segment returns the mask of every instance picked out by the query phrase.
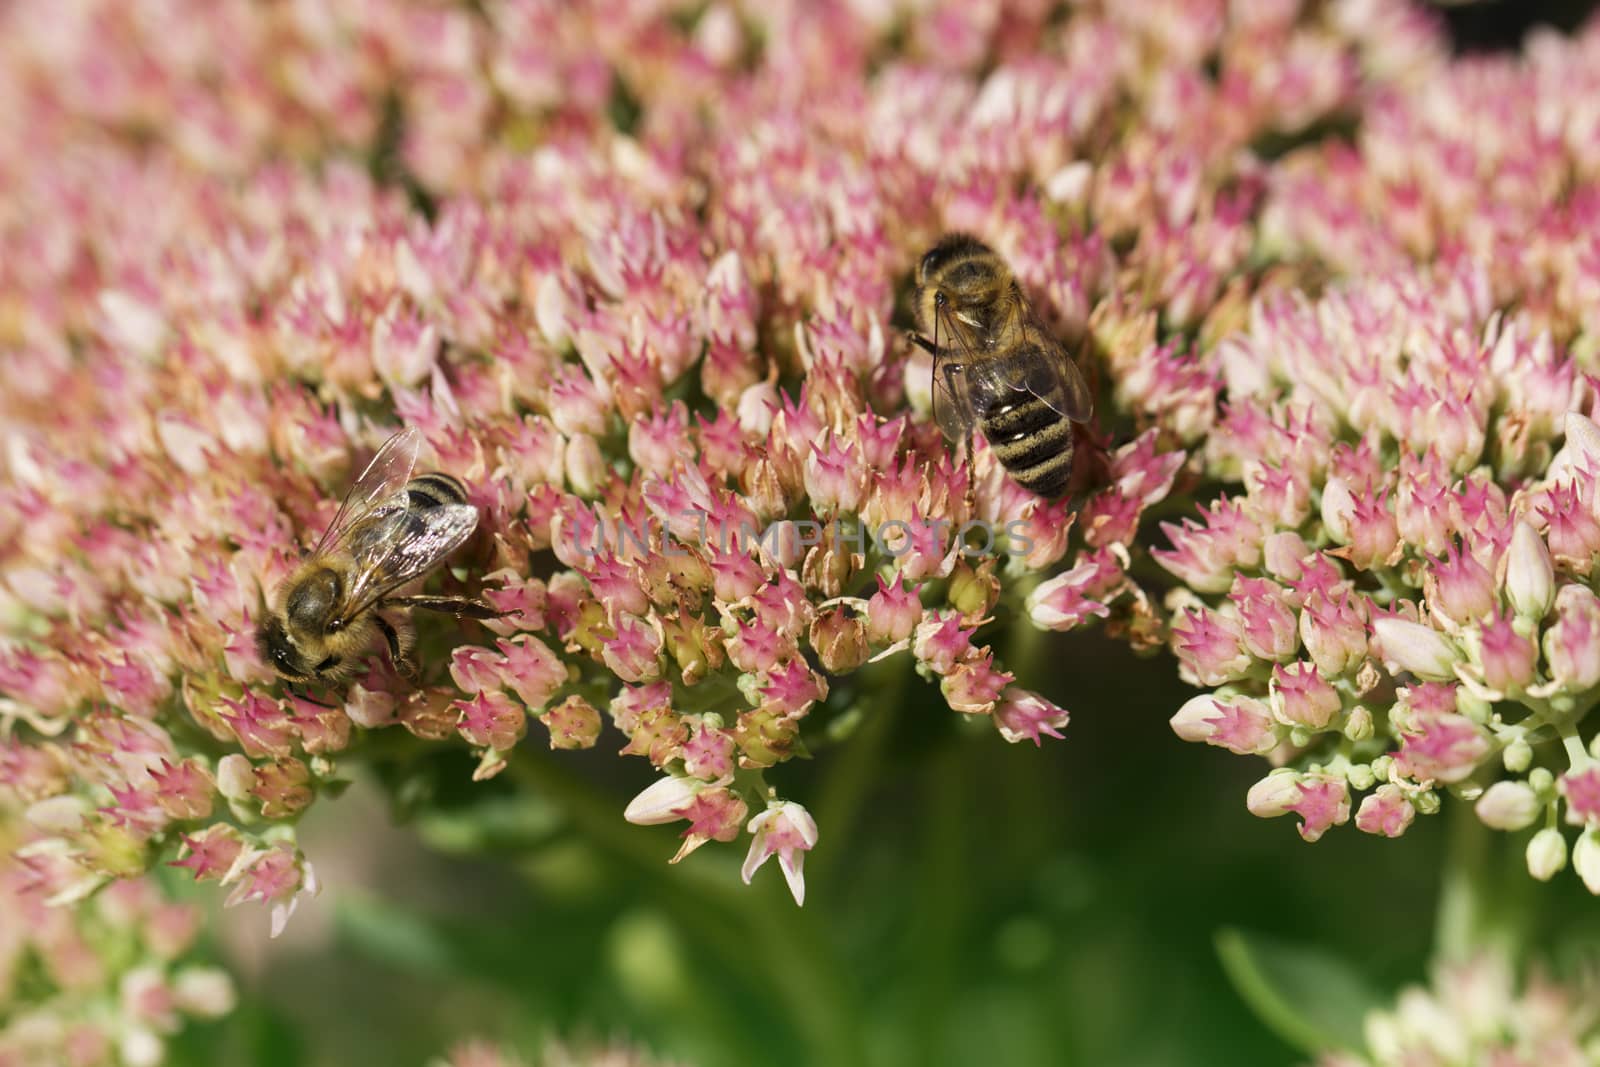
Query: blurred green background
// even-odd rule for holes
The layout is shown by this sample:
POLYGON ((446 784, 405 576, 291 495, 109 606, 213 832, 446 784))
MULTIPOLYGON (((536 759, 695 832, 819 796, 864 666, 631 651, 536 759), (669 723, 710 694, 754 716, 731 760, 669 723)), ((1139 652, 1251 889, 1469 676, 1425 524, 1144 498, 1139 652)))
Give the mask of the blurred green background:
MULTIPOLYGON (((218 949, 240 977, 242 1008, 230 1019, 186 1035, 175 1063, 240 1065, 420 1064, 472 1033, 503 1040, 532 1057, 546 1036, 627 1037, 658 1054, 701 1065, 1095 1064, 1102 1065, 1292 1064, 1309 1058, 1273 1034, 1237 994, 1216 951, 1219 930, 1245 930, 1256 945, 1325 954, 1348 965, 1353 982, 1337 984, 1322 970, 1310 990, 1278 989, 1357 1033, 1361 996, 1384 998, 1426 974, 1449 814, 1423 819, 1397 842, 1339 827, 1314 846, 1299 841, 1292 817, 1260 821, 1244 811, 1243 794, 1266 764, 1178 741, 1166 719, 1189 694, 1165 655, 1146 661, 1098 634, 1053 636, 1050 677, 1028 679, 1074 712, 1064 742, 1014 746, 958 717, 907 671, 903 702, 877 698, 849 742, 780 769, 774 781, 815 813, 822 835, 807 864, 808 902, 796 909, 773 862, 746 889, 737 875, 746 842, 709 846, 672 868, 676 829, 624 824, 622 806, 655 776, 643 760, 616 760, 614 731, 589 753, 549 753, 537 723, 502 780, 473 785, 467 754, 421 750, 421 763, 385 769, 391 788, 446 813, 396 826, 388 789, 363 780, 341 803, 316 806, 303 840, 326 889, 302 907, 279 942, 267 942, 265 911, 248 905, 225 913, 218 949)), ((1506 877, 1494 907, 1530 919, 1524 941, 1553 950, 1600 943, 1600 914, 1573 876, 1537 887, 1519 869, 1523 836, 1494 835, 1491 861, 1506 877)))

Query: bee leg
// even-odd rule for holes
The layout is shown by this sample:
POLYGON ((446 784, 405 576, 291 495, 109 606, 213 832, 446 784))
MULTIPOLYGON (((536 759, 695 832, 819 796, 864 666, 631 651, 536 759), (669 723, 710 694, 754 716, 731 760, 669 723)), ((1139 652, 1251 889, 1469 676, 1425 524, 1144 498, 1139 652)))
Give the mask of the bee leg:
POLYGON ((931 355, 937 355, 937 349, 933 341, 915 332, 908 332, 907 337, 908 340, 931 355))
POLYGON ((415 659, 408 654, 397 628, 387 619, 375 613, 374 618, 380 631, 384 636, 395 668, 406 680, 414 682, 420 679, 420 671, 415 659))
POLYGON ((970 521, 977 515, 976 488, 976 471, 974 457, 974 440, 972 431, 969 427, 965 440, 965 456, 967 477, 965 497, 966 519, 970 521))
POLYGON ((335 705, 329 704, 318 700, 311 696, 309 690, 302 692, 297 691, 292 684, 288 688, 290 693, 293 698, 321 707, 328 709, 335 709, 335 705))
POLYGON ((415 608, 482 620, 499 618, 512 613, 500 611, 481 601, 465 597, 424 595, 391 598, 383 602, 387 606, 415 608))

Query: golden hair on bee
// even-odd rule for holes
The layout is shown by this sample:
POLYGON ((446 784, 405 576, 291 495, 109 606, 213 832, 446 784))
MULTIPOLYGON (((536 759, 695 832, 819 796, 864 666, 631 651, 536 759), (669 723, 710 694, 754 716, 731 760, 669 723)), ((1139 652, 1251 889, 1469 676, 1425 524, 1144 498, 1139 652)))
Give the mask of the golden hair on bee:
POLYGON ((415 429, 406 429, 389 439, 357 480, 317 545, 274 591, 256 638, 261 656, 284 680, 333 686, 353 678, 382 638, 398 670, 413 675, 414 630, 401 609, 419 608, 484 620, 501 614, 479 600, 449 596, 397 595, 401 588, 430 574, 473 533, 478 520, 478 510, 467 502, 466 488, 453 476, 437 472, 412 475, 423 438, 415 429))

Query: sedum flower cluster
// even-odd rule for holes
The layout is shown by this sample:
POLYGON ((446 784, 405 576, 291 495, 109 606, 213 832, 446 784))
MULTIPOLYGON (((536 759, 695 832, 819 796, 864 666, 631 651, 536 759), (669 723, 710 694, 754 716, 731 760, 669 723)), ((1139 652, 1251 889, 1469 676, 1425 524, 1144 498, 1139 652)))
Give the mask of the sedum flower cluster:
POLYGON ((0 843, 15 857, 0 872, 0 1048, 0 1063, 12 1067, 94 1067, 108 1063, 146 1067, 163 1062, 167 1040, 189 1021, 215 1018, 232 1010, 235 994, 231 979, 221 970, 195 962, 193 949, 203 917, 196 906, 169 901, 150 877, 119 881, 79 909, 52 906, 47 893, 59 867, 69 862, 57 842, 24 825, 13 807, 0 804, 0 843))
POLYGON ((1402 991, 1392 1009, 1370 1012, 1364 1024, 1365 1048, 1359 1053, 1329 1053, 1317 1062, 1320 1067, 1440 1067, 1464 1063, 1482 1063, 1505 1067, 1583 1067, 1600 1059, 1600 1011, 1596 1010, 1592 977, 1565 985, 1536 975, 1519 984, 1513 968, 1499 955, 1488 954, 1438 967, 1431 987, 1412 986, 1402 991))
POLYGON ((1217 373, 1193 352, 1139 327, 1221 328, 1208 309, 1244 293, 1270 165, 1249 146, 1356 106, 1364 49, 1439 49, 1404 8, 1246 11, 1177 3, 1160 12, 1084 7, 1063 24, 1037 3, 912 8, 771 4, 131 4, 72 0, 41 27, 27 3, 0 14, 0 167, 5 178, 0 441, 0 716, 7 732, 0 784, 54 851, 43 891, 63 904, 165 861, 271 910, 275 931, 317 882, 293 825, 386 735, 474 749, 481 779, 500 773, 531 726, 555 749, 604 745, 651 764, 658 777, 625 811, 633 821, 686 823, 683 849, 746 838, 745 878, 775 854, 798 900, 819 828, 801 803, 777 796, 764 776, 871 701, 838 680, 879 660, 915 665, 955 713, 987 721, 1010 742, 1058 736, 1068 713, 1028 688, 991 645, 995 619, 1025 614, 1051 630, 1103 620, 1145 648, 1161 642, 1158 608, 1134 580, 1141 515, 1162 502, 1212 422, 1217 373), (402 424, 425 435, 425 463, 463 479, 482 518, 442 583, 481 595, 507 614, 484 625, 424 619, 425 677, 414 686, 383 657, 331 707, 283 689, 259 660, 251 638, 269 595, 325 527, 368 453, 402 424), (1103 423, 1082 444, 1083 510, 1029 498, 983 450, 969 471, 929 420, 930 365, 902 340, 897 300, 922 249, 954 228, 972 229, 1008 258, 1044 316, 1073 340, 1127 326, 1104 368, 1103 423))
POLYGON ((1580 729, 1600 673, 1589 565, 1600 542, 1588 359, 1595 297, 1593 117, 1562 87, 1588 77, 1600 35, 1538 41, 1515 61, 1453 61, 1429 19, 1402 2, 1081 4, 1063 21, 1045 3, 481 3, 448 5, 73 0, 0 12, 0 508, 0 795, 25 813, 41 898, 65 905, 166 862, 270 910, 275 931, 317 883, 294 824, 382 745, 464 745, 486 779, 503 772, 529 731, 557 750, 603 746, 649 764, 654 781, 620 815, 682 826, 683 848, 741 840, 746 881, 773 855, 799 902, 805 855, 827 830, 768 781, 769 770, 847 732, 885 671, 916 669, 951 709, 1015 742, 1058 736, 1068 717, 996 640, 1013 619, 1052 631, 1099 623, 1146 651, 1170 642, 1188 678, 1212 691, 1178 713, 1179 733, 1281 764, 1250 800, 1258 813, 1299 812, 1307 838, 1347 819, 1394 836, 1451 786, 1499 826, 1545 822, 1534 873, 1554 872, 1575 824, 1574 866, 1600 880, 1600 781, 1580 729), (286 690, 260 661, 251 638, 270 594, 323 531, 367 455, 401 425, 426 437, 425 464, 461 478, 482 520, 440 585, 482 596, 505 614, 484 624, 423 618, 423 678, 414 684, 383 657, 330 705, 286 690), (997 249, 1099 388, 1098 420, 1080 439, 1075 499, 1048 504, 1020 491, 982 446, 969 470, 930 420, 930 361, 902 339, 909 274, 924 248, 960 228, 997 249), (1221 489, 1152 552, 1154 523, 1221 489))

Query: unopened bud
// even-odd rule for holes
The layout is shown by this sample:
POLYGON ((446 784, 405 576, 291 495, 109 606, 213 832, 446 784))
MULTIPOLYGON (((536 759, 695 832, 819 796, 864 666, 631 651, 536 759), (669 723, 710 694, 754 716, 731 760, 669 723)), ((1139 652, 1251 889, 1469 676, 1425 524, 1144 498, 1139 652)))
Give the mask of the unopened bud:
POLYGON ((247 801, 256 787, 256 776, 253 765, 245 756, 235 753, 222 757, 217 766, 216 776, 218 791, 229 801, 247 801))
POLYGON ((1560 831, 1554 828, 1547 828, 1536 833, 1527 846, 1526 859, 1530 875, 1540 881, 1547 881, 1567 865, 1567 848, 1565 840, 1560 831))
POLYGON ((1477 815, 1484 824, 1495 829, 1507 831, 1519 830, 1531 825, 1538 815, 1542 806, 1533 790, 1526 783, 1507 781, 1493 783, 1478 801, 1475 808, 1477 815))

